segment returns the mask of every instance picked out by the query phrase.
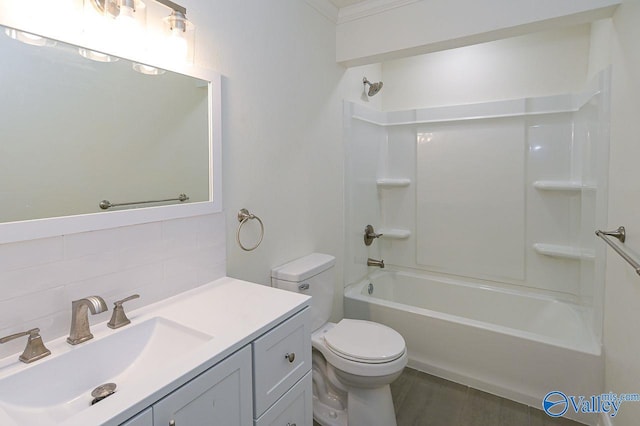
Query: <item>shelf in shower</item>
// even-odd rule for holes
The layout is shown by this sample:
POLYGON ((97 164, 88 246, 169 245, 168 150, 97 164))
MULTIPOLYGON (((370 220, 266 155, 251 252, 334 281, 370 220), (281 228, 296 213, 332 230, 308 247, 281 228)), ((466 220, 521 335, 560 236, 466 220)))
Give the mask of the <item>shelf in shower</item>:
POLYGON ((382 234, 381 238, 392 239, 406 239, 410 237, 411 233, 409 230, 392 228, 384 228, 377 231, 382 234))
POLYGON ((410 185, 411 180, 407 178, 379 178, 376 182, 378 186, 382 188, 386 188, 405 187, 410 185))
POLYGON ((539 254, 547 256, 561 258, 577 260, 583 259, 592 260, 596 257, 592 250, 587 250, 572 246, 567 246, 551 244, 535 243, 533 246, 534 250, 539 254))
POLYGON ((591 190, 595 190, 595 187, 593 186, 586 185, 580 182, 573 181, 553 180, 540 180, 533 183, 534 188, 541 190, 550 191, 573 191, 577 192, 583 189, 591 190))

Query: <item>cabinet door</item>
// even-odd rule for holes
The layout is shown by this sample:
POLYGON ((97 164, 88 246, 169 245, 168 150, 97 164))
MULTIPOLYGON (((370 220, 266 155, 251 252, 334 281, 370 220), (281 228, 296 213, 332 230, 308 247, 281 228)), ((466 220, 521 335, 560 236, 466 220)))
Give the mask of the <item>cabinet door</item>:
POLYGON ((121 424, 120 426, 153 426, 153 419, 152 408, 147 408, 147 409, 139 413, 133 417, 121 424))
POLYGON ((311 369, 311 351, 310 310, 306 308, 254 341, 253 345, 254 379, 255 418, 259 417, 274 403, 311 369))
POLYGON ((255 422, 255 426, 307 426, 311 425, 313 421, 312 392, 312 373, 308 372, 300 381, 283 396, 259 418, 255 422))
POLYGON ((167 396, 153 406, 154 426, 250 426, 252 422, 252 394, 251 351, 250 347, 245 347, 167 396))

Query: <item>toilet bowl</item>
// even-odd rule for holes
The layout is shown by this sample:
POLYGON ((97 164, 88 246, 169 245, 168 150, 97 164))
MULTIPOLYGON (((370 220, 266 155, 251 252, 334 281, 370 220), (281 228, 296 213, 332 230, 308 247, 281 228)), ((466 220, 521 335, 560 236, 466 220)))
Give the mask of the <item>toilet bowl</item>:
POLYGON ((336 323, 328 322, 333 301, 334 280, 333 276, 334 256, 315 253, 293 261, 272 270, 272 286, 311 295, 313 366, 313 405, 314 419, 323 426, 396 426, 395 414, 389 384, 399 377, 407 363, 407 354, 405 342, 401 335, 391 328, 371 321, 344 319, 336 323))

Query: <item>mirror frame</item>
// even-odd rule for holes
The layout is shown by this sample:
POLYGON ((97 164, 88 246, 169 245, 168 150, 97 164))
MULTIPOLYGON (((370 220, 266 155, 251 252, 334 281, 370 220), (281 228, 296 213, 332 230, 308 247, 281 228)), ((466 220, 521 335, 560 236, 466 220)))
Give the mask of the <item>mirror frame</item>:
MULTIPOLYGON (((196 216, 222 212, 222 159, 221 82, 221 75, 209 69, 194 66, 186 70, 175 71, 165 67, 161 67, 168 70, 204 80, 208 82, 209 156, 209 201, 175 205, 170 205, 85 214, 0 223, 0 244, 32 240, 134 225, 196 216)), ((60 40, 61 42, 87 48, 76 43, 60 40)), ((12 28, 19 29, 11 25, 7 25, 12 28)))

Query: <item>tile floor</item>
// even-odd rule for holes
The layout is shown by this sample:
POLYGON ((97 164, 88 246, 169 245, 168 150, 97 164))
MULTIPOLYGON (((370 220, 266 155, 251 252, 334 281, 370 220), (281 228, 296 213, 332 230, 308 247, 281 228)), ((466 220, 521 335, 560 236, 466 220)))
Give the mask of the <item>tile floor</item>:
MULTIPOLYGON (((541 410, 499 397, 411 369, 406 368, 401 377, 394 382, 391 387, 394 404, 396 409, 398 426, 581 426, 581 423, 562 418, 552 418, 541 410)), ((319 426, 315 421, 313 426, 319 426)))

